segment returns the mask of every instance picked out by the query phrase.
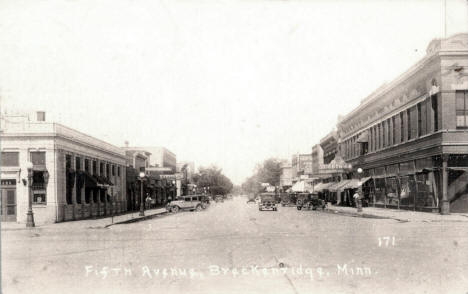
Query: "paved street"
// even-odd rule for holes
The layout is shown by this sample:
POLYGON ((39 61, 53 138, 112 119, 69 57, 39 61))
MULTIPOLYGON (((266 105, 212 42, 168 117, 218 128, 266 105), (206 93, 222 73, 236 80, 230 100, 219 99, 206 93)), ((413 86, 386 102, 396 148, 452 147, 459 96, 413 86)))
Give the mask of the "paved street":
POLYGON ((395 220, 352 217, 315 211, 298 211, 293 207, 280 207, 278 212, 258 211, 257 204, 247 204, 245 198, 235 198, 221 203, 213 203, 207 210, 200 212, 182 212, 135 223, 112 226, 108 228, 72 227, 62 224, 29 230, 2 231, 2 282, 4 293, 222 293, 466 293, 468 289, 468 222, 434 222, 428 223, 400 222, 395 220))

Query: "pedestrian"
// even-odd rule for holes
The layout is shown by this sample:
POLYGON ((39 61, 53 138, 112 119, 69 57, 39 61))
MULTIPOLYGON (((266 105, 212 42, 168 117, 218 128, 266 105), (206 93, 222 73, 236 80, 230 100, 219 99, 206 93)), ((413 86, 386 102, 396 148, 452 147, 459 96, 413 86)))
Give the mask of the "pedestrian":
POLYGON ((151 198, 147 192, 147 196, 145 200, 147 209, 149 209, 151 204, 151 198))
POLYGON ((356 191, 353 196, 355 206, 357 207, 358 205, 358 201, 360 198, 359 190, 357 188, 356 191))

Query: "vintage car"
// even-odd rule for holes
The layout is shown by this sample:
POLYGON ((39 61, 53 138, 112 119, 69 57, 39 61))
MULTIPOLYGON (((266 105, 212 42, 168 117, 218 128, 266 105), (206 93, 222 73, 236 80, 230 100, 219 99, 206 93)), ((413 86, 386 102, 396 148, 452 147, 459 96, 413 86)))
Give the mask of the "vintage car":
POLYGON ((317 194, 304 193, 300 193, 297 195, 296 206, 298 210, 305 209, 311 210, 309 209, 316 210, 317 208, 321 208, 322 210, 326 208, 326 204, 324 200, 320 199, 319 198, 317 194))
POLYGON ((275 193, 268 192, 266 193, 262 193, 260 194, 259 211, 266 210, 278 211, 277 210, 276 201, 275 197, 275 193))
POLYGON ((181 196, 172 201, 166 205, 166 209, 168 212, 172 212, 176 213, 183 209, 184 210, 193 210, 200 211, 207 207, 207 203, 204 195, 184 195, 186 196, 181 196))
POLYGON ((281 196, 281 205, 284 206, 295 206, 296 204, 296 194, 294 193, 281 193, 280 198, 281 196))
POLYGON ((214 197, 214 201, 217 202, 224 202, 224 198, 223 195, 217 195, 214 197))

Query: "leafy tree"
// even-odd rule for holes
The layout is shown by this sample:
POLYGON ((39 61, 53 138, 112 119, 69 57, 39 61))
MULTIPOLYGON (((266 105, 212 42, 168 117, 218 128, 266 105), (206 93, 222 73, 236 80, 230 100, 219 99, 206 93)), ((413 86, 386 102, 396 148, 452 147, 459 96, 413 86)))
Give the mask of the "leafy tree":
POLYGON ((261 183, 269 183, 270 185, 277 186, 280 184, 281 167, 281 160, 274 158, 269 158, 262 163, 257 165, 255 169, 254 175, 246 179, 246 180, 242 185, 243 192, 257 194, 262 190, 261 183))
POLYGON ((211 194, 215 195, 219 194, 224 195, 228 194, 232 189, 233 185, 230 179, 223 174, 221 169, 215 166, 209 167, 200 167, 198 173, 193 174, 193 180, 195 184, 199 187, 209 187, 211 194))

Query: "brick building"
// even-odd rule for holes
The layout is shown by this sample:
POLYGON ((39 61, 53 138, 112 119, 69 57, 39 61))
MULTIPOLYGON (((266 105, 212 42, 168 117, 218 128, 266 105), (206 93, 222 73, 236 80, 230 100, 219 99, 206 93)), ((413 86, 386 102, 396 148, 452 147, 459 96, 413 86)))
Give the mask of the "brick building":
POLYGON ((429 45, 425 57, 390 83, 384 85, 362 101, 359 106, 346 116, 338 123, 339 151, 344 160, 352 165, 351 178, 365 177, 373 179, 364 183, 364 193, 369 205, 427 211, 441 211, 442 213, 468 211, 468 33, 454 35, 446 39, 433 40, 429 45), (365 172, 360 176, 356 172, 359 167, 365 172))

